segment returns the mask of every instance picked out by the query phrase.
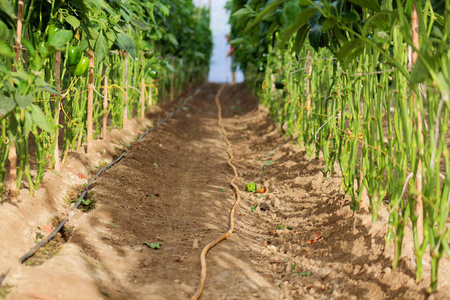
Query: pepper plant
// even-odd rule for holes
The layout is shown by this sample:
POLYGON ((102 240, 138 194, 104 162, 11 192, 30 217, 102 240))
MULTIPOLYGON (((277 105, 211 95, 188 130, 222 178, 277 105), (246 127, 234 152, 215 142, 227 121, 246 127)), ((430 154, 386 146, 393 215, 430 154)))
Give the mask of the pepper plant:
POLYGON ((394 268, 399 264, 407 222, 411 221, 417 265, 417 280, 421 278, 423 256, 427 247, 432 261, 430 290, 435 290, 437 286, 438 262, 445 254, 450 255, 449 246, 450 230, 448 226, 450 207, 449 154, 445 136, 448 130, 450 81, 449 66, 450 1, 425 1, 407 0, 365 1, 257 0, 245 4, 241 1, 229 1, 227 6, 231 13, 231 43, 235 48, 235 59, 246 74, 246 79, 277 119, 287 127, 285 133, 303 145, 311 156, 323 155, 325 162, 324 175, 330 175, 337 160, 343 176, 343 188, 353 201, 351 207, 355 212, 359 210, 363 193, 367 191, 372 221, 377 222, 382 203, 388 203, 386 243, 395 243, 394 268))

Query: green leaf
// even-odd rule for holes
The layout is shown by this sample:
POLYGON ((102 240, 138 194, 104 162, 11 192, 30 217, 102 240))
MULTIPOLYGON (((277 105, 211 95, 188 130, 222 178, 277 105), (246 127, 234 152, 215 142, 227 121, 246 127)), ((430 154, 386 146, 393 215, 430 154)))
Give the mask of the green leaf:
POLYGON ((369 28, 372 27, 376 27, 381 29, 384 31, 390 31, 391 27, 391 22, 397 21, 398 17, 398 13, 396 12, 384 11, 381 12, 377 13, 369 18, 370 19, 365 20, 365 24, 363 30, 363 32, 370 32, 369 28))
POLYGON ((0 94, 0 117, 4 117, 6 115, 16 107, 16 103, 13 99, 2 94, 0 94))
POLYGON ((168 40, 175 46, 178 46, 179 44, 174 34, 173 33, 169 33, 167 36, 168 40))
POLYGON ((122 33, 118 33, 117 36, 115 43, 119 46, 119 48, 126 51, 127 52, 134 58, 136 57, 136 48, 134 43, 132 39, 127 33, 121 32, 122 33))
POLYGON ((16 138, 19 132, 18 133, 19 124, 17 120, 16 116, 13 112, 10 116, 9 121, 9 128, 8 135, 10 140, 12 141, 16 140, 16 138))
POLYGON ((167 16, 171 13, 170 12, 169 8, 165 5, 161 3, 160 4, 160 9, 161 13, 165 16, 167 16))
POLYGON ((71 16, 70 15, 66 17, 65 20, 68 23, 74 28, 72 29, 76 29, 80 26, 80 22, 76 17, 72 16, 71 16))
MULTIPOLYGON (((450 81, 449 79, 445 77, 444 72, 439 72, 437 75, 437 77, 443 89, 447 91, 450 90, 450 81)), ((446 102, 448 108, 448 102, 446 102)))
POLYGON ((109 8, 109 7, 104 0, 87 0, 91 5, 91 6, 93 5, 99 8, 109 8))
POLYGON ((348 0, 348 1, 360 6, 366 8, 370 9, 376 12, 379 12, 381 9, 380 5, 378 0, 348 0))
POLYGON ((35 54, 35 49, 33 45, 28 41, 26 40, 22 40, 22 43, 25 48, 29 51, 30 55, 35 55, 36 53, 35 54))
POLYGON ((91 25, 87 27, 87 33, 89 46, 91 49, 95 49, 95 44, 98 38, 99 32, 98 30, 91 25))
POLYGON ((175 66, 171 66, 173 65, 171 64, 166 60, 163 62, 166 68, 170 73, 174 73, 176 71, 174 67, 175 66))
POLYGON ((45 81, 45 80, 40 77, 36 77, 35 81, 35 85, 36 89, 35 88, 34 92, 42 91, 40 90, 45 90, 53 94, 59 95, 57 94, 59 94, 57 90, 51 85, 45 81))
POLYGON ((255 12, 252 10, 246 7, 235 12, 232 16, 239 19, 244 19, 244 20, 249 18, 255 15, 255 12))
POLYGON ((230 41, 230 45, 235 46, 242 44, 244 44, 247 39, 243 38, 235 38, 237 39, 232 39, 234 40, 230 41))
POLYGON ((338 24, 338 20, 337 19, 333 17, 330 17, 323 21, 322 25, 322 29, 323 31, 327 31, 332 28, 336 26, 338 24))
POLYGON ((221 188, 219 188, 220 193, 221 192, 225 192, 225 189, 221 188))
POLYGON ((99 65, 104 59, 107 54, 109 49, 108 44, 108 42, 102 32, 101 30, 95 44, 94 53, 94 57, 95 65, 99 65))
POLYGON ((31 130, 33 121, 31 114, 27 111, 24 111, 24 117, 23 134, 26 138, 31 130))
POLYGON ((258 206, 258 203, 256 204, 251 208, 251 212, 255 211, 258 206))
POLYGON ((114 44, 116 35, 115 34, 113 30, 109 29, 105 32, 105 35, 108 42, 108 49, 110 49, 113 45, 114 44))
POLYGON ((280 42, 280 46, 283 46, 292 36, 297 31, 306 24, 307 24, 308 20, 318 12, 318 9, 316 8, 307 7, 307 8, 302 9, 300 13, 298 14, 294 23, 285 29, 282 33, 282 38, 280 42))
POLYGON ((0 0, 0 11, 2 11, 6 14, 13 20, 17 19, 16 18, 16 15, 14 10, 14 6, 11 3, 11 1, 5 0, 0 0))
POLYGON ((253 30, 262 20, 265 15, 272 10, 276 10, 278 5, 284 2, 286 0, 275 0, 265 7, 260 13, 256 15, 255 19, 245 28, 245 32, 247 32, 247 33, 253 30))
POLYGON ((298 15, 299 9, 298 1, 296 0, 291 0, 285 4, 282 13, 282 17, 281 17, 283 25, 286 27, 292 24, 295 20, 297 15, 298 15))
POLYGON ((2 41, 8 40, 10 35, 11 35, 11 32, 6 24, 0 20, 0 40, 4 40, 2 41))
MULTIPOLYGON (((411 73, 411 78, 410 82, 413 84, 421 83, 427 80, 431 79, 431 75, 428 69, 424 63, 423 62, 422 58, 419 58, 416 63, 413 67, 411 73)), ((424 58, 430 66, 432 70, 434 70, 438 69, 438 57, 425 54, 426 55, 423 55, 424 58)))
POLYGON ((348 42, 344 45, 341 48, 337 55, 338 60, 343 60, 349 53, 353 51, 357 48, 362 45, 362 41, 358 38, 357 38, 348 42))
POLYGON ((4 56, 12 58, 15 57, 15 54, 11 47, 6 43, 2 40, 0 40, 0 56, 4 56))
POLYGON ((298 56, 303 46, 305 40, 308 33, 309 27, 308 25, 303 25, 297 32, 296 37, 294 45, 294 51, 295 51, 297 56, 298 56))
POLYGON ((322 32, 322 27, 321 25, 317 23, 318 24, 314 24, 309 33, 309 40, 310 44, 317 52, 321 42, 322 32))
POLYGON ((87 206, 91 204, 92 203, 92 199, 85 199, 87 200, 83 199, 80 201, 84 204, 83 205, 87 206))
POLYGON ((131 23, 134 25, 138 28, 142 30, 146 31, 150 29, 150 27, 149 27, 144 23, 137 19, 133 19, 132 18, 131 23))
POLYGON ((144 242, 143 244, 148 246, 149 247, 153 249, 160 249, 160 248, 162 244, 160 243, 152 243, 144 242))
POLYGON ((343 19, 349 22, 354 23, 360 20, 358 13, 353 10, 351 11, 345 12, 347 11, 342 12, 342 19, 343 19))
POLYGON ((69 42, 72 38, 73 36, 73 32, 69 30, 61 30, 59 31, 58 31, 49 39, 48 43, 52 46, 59 50, 61 50, 65 44, 69 42))
POLYGON ((27 108, 33 101, 33 99, 31 95, 24 95, 16 94, 15 96, 15 100, 18 105, 23 109, 27 108))
POLYGON ((35 105, 36 104, 31 104, 32 110, 31 115, 35 124, 43 130, 48 132, 51 133, 51 129, 50 125, 46 116, 39 106, 35 105))
POLYGON ((119 14, 112 16, 109 17, 109 22, 113 24, 115 24, 119 22, 121 18, 121 15, 119 14))

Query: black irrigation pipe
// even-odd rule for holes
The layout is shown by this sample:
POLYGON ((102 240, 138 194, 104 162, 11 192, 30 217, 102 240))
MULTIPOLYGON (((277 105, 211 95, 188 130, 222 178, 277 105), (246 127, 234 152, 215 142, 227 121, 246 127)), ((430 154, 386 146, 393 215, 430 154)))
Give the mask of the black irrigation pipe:
MULTIPOLYGON (((22 263, 35 254, 38 250, 52 239, 62 229, 65 224, 69 219, 69 213, 67 213, 65 219, 59 223, 59 224, 51 234, 45 239, 39 243, 33 248, 18 260, 22 263)), ((127 150, 123 150, 117 159, 112 162, 106 166, 100 169, 98 173, 86 184, 83 191, 74 207, 76 210, 83 200, 87 193, 90 185, 100 176, 103 171, 111 167, 117 163, 122 160, 127 150)), ((183 104, 175 111, 171 112, 169 116, 160 121, 154 126, 148 129, 138 137, 137 141, 142 140, 144 136, 158 127, 179 112, 182 108, 186 106, 187 102, 191 99, 201 91, 201 86, 194 93, 184 100, 183 104)))

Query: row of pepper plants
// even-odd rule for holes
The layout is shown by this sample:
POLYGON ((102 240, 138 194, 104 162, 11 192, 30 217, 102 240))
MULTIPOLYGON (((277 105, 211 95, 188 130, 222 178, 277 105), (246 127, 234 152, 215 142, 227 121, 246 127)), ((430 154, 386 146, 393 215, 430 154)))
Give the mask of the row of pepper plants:
POLYGON ((195 7, 192 0, 71 0, 55 1, 33 0, 0 0, 0 202, 4 200, 5 178, 9 175, 10 200, 16 203, 18 191, 26 184, 31 194, 38 188, 46 170, 58 171, 70 152, 80 150, 82 146, 87 144, 87 153, 91 153, 93 139, 107 138, 109 129, 126 127, 128 119, 137 115, 144 118, 146 112, 154 105, 167 99, 173 100, 178 93, 205 79, 207 75, 212 48, 212 38, 209 26, 209 10, 195 7))
POLYGON ((231 0, 226 6, 231 12, 231 44, 235 47, 234 58, 245 73, 247 82, 252 86, 263 104, 269 107, 272 114, 281 124, 288 136, 303 146, 311 157, 322 155, 325 161, 324 175, 329 175, 337 162, 343 176, 343 188, 352 200, 352 210, 358 211, 364 190, 368 194, 373 223, 377 221, 382 203, 388 203, 388 217, 380 221, 387 222, 386 242, 395 242, 395 252, 393 267, 397 267, 401 258, 403 238, 411 223, 414 239, 414 246, 417 269, 416 279, 420 280, 423 270, 423 258, 427 248, 431 258, 431 292, 437 288, 439 260, 444 257, 450 258, 450 165, 448 133, 450 106, 449 97, 450 83, 450 1, 416 0, 340 0, 336 1, 286 0, 255 0, 251 1, 231 0))

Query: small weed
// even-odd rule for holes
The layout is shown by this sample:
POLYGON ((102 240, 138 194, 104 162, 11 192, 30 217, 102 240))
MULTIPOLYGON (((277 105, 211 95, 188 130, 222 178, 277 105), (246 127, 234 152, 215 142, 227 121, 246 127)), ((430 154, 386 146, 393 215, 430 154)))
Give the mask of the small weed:
POLYGON ((251 212, 255 211, 258 206, 258 203, 256 204, 251 208, 251 212))
MULTIPOLYGON (((84 212, 87 213, 95 209, 96 207, 95 203, 96 203, 95 199, 93 198, 94 194, 94 193, 91 192, 86 195, 86 199, 81 199, 81 202, 78 208, 84 212)), ((79 201, 80 199, 81 198, 76 198, 78 199, 73 199, 69 202, 74 203, 75 203, 79 201)))
POLYGON ((221 188, 219 188, 220 193, 221 192, 225 192, 225 189, 221 188))
POLYGON ((110 298, 110 296, 107 292, 103 291, 101 291, 101 295, 102 294, 108 298, 110 298))
POLYGON ((269 160, 263 164, 262 167, 263 168, 273 163, 275 161, 271 160, 269 160))
POLYGON ((99 161, 97 166, 96 167, 97 169, 101 169, 109 164, 105 161, 99 161))
POLYGON ((251 192, 252 192, 256 191, 257 185, 256 187, 256 183, 252 182, 251 182, 247 184, 245 184, 246 191, 251 192))
POLYGON ((163 243, 152 243, 144 242, 143 244, 148 246, 149 247, 153 249, 160 249, 162 244, 163 243))

